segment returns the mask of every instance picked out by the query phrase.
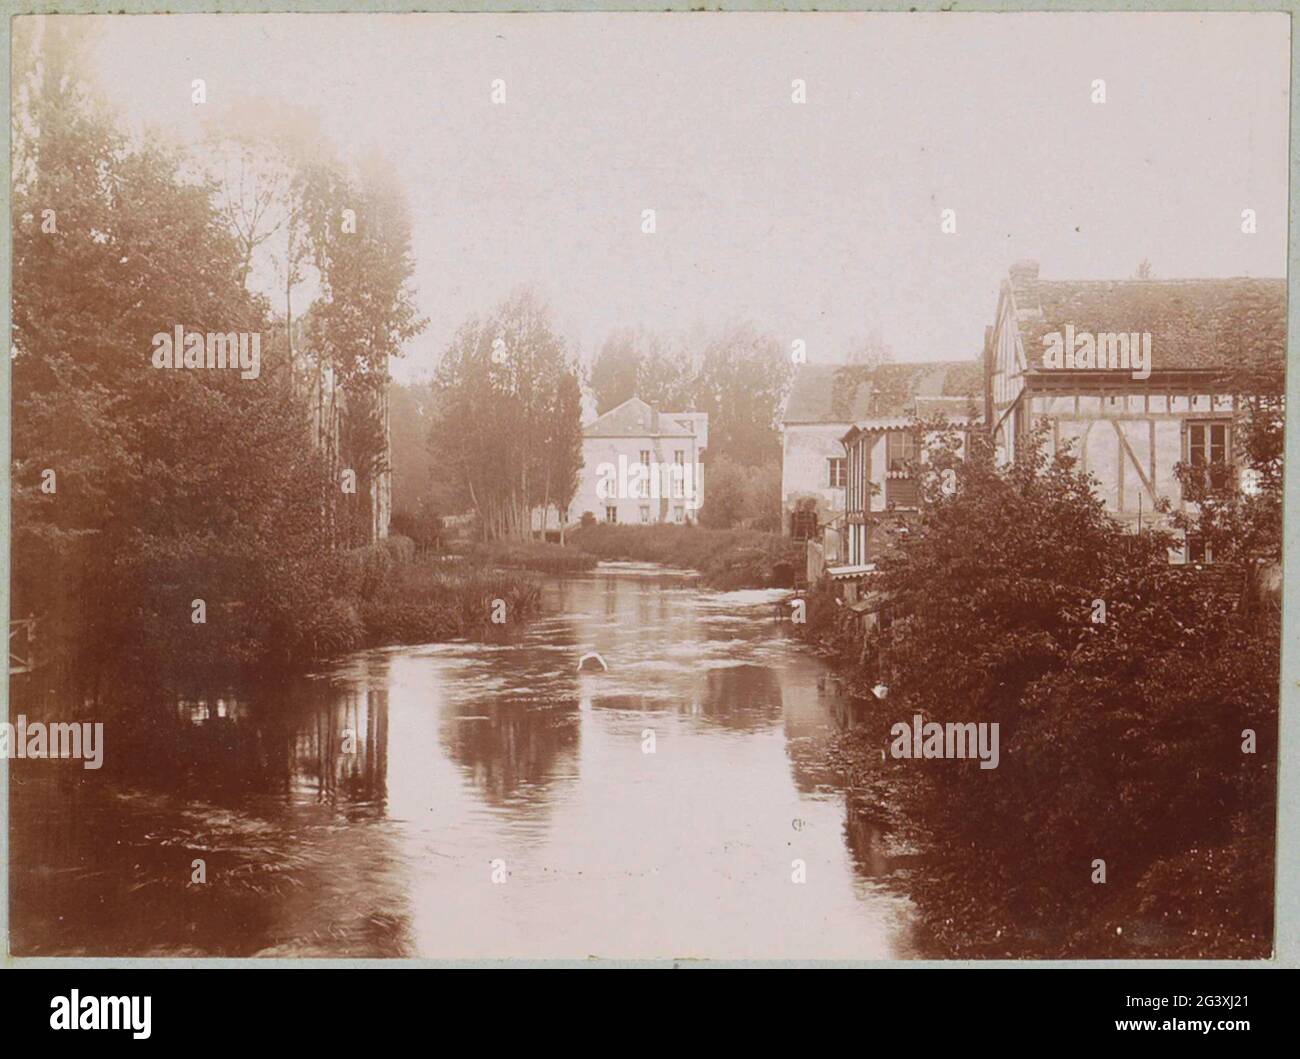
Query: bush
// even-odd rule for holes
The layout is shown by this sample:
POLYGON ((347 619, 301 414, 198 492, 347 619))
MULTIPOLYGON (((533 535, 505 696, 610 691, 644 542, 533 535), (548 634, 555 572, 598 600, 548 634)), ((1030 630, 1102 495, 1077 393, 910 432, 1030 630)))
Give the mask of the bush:
POLYGON ((487 635, 500 627, 491 621, 497 600, 503 601, 508 625, 526 620, 538 610, 541 596, 539 583, 526 575, 493 570, 467 563, 452 566, 417 562, 401 569, 398 576, 391 578, 380 595, 366 602, 361 609, 368 642, 374 645, 434 642, 454 636, 487 635))
POLYGON ((467 555, 468 560, 479 565, 526 569, 555 575, 577 573, 593 568, 598 561, 596 557, 575 548, 539 541, 499 541, 476 545, 467 555))
POLYGON ((700 571, 704 582, 713 587, 728 589, 781 586, 784 579, 804 561, 802 546, 781 536, 749 530, 718 530, 665 523, 640 526, 628 526, 599 523, 577 529, 571 536, 572 545, 603 560, 651 562, 700 571))
POLYGON ((889 628, 872 633, 856 651, 860 693, 879 680, 891 688, 885 707, 873 711, 871 753, 889 744, 888 726, 920 714, 928 721, 999 725, 1000 765, 987 771, 973 761, 890 759, 876 770, 896 778, 895 808, 917 827, 929 854, 912 892, 935 937, 955 955, 1114 956, 1266 956, 1270 950, 1272 894, 1270 866, 1208 892, 1195 860, 1211 855, 1224 866, 1262 857, 1271 865, 1276 772, 1279 635, 1275 623, 1244 619, 1218 582, 1167 562, 1168 534, 1130 534, 1110 517, 1068 454, 1049 460, 1031 448, 1014 467, 999 470, 980 457, 961 467, 955 494, 931 500, 917 529, 878 565, 894 619, 889 628), (1257 753, 1242 755, 1242 731, 1258 732, 1257 753), (1091 882, 1094 859, 1105 860, 1108 886, 1091 882))
POLYGON ((304 614, 292 628, 293 639, 285 645, 291 655, 304 661, 315 661, 337 656, 361 648, 366 641, 366 631, 355 604, 346 600, 331 598, 304 614))
POLYGON ((725 457, 720 457, 707 464, 705 502, 699 514, 700 525, 713 529, 729 529, 735 527, 745 527, 767 532, 779 532, 781 525, 781 466, 779 461, 752 466, 740 463, 725 457))

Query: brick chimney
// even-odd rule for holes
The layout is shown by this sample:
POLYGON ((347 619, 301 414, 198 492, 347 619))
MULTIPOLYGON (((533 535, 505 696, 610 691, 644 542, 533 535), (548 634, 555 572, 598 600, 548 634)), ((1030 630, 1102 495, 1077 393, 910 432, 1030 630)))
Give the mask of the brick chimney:
POLYGON ((1037 280, 1039 273, 1039 262, 1031 259, 1016 261, 1009 269, 1009 275, 1013 286, 1019 286, 1037 280))

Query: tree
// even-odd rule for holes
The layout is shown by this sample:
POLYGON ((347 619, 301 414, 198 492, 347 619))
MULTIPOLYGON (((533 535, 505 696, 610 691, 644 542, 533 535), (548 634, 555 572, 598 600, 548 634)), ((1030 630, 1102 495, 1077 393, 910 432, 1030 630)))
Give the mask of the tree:
POLYGON ((281 305, 290 362, 296 369, 294 293, 303 282, 320 279, 314 265, 305 198, 307 176, 322 169, 337 168, 338 163, 330 151, 317 116, 301 108, 249 98, 234 101, 205 121, 205 137, 200 156, 204 169, 217 187, 217 207, 241 249, 240 279, 281 305))
MULTIPOLYGON (((560 544, 564 545, 568 511, 576 494, 583 465, 583 437, 581 424, 582 404, 581 386, 576 370, 568 370, 561 375, 555 394, 555 404, 551 419, 552 431, 546 442, 546 456, 548 492, 559 513, 560 527, 560 544)), ((543 504, 543 523, 548 508, 543 504)))
POLYGON ((23 24, 15 49, 20 80, 15 110, 13 430, 14 599, 17 611, 45 615, 74 689, 93 696, 109 680, 191 681, 216 668, 237 669, 266 657, 276 629, 291 628, 301 607, 319 600, 319 465, 302 441, 306 412, 294 392, 284 343, 265 340, 256 379, 231 370, 160 370, 153 365, 154 335, 179 325, 190 331, 268 334, 267 305, 242 284, 243 249, 215 211, 216 188, 193 178, 181 156, 154 143, 134 146, 121 136, 83 76, 77 20, 51 19, 23 24), (196 639, 187 627, 189 601, 205 599, 212 635, 196 639))
POLYGON ((884 364, 894 363, 895 357, 894 351, 884 340, 878 328, 873 328, 866 337, 853 343, 844 361, 849 364, 856 365, 873 370, 884 364))
POLYGON ((607 338, 591 369, 590 386, 595 398, 597 415, 602 415, 630 398, 637 396, 638 375, 641 355, 637 348, 635 331, 623 330, 614 333, 607 338))
POLYGON ((709 414, 709 446, 711 459, 724 454, 740 463, 752 465, 779 461, 781 450, 776 420, 792 374, 792 363, 776 340, 758 333, 751 325, 728 328, 705 345, 695 391, 696 407, 709 414))
POLYGON ((888 686, 886 725, 919 714, 927 721, 1000 725, 998 768, 986 771, 973 761, 898 761, 901 816, 919 823, 935 861, 915 894, 942 940, 953 935, 954 902, 981 908, 979 923, 962 917, 959 952, 1051 956, 1143 953, 1123 924, 1150 922, 1183 937, 1176 954, 1246 955, 1267 952, 1271 926, 1271 859, 1278 648, 1277 628, 1244 616, 1216 583, 1167 562, 1168 532, 1128 533, 1108 515, 1069 452, 1047 458, 1038 432, 1013 467, 998 469, 978 437, 970 460, 957 461, 951 433, 938 426, 923 473, 924 514, 918 525, 880 564, 887 619, 865 641, 860 678, 865 687, 888 686), (1095 858, 1107 862, 1110 886, 1093 885, 1088 876, 1095 858), (1259 754, 1242 755, 1242 732, 1258 732, 1259 754), (1212 941, 1191 935, 1193 927, 1209 931, 1212 941))
POLYGON ((338 170, 319 166, 306 180, 306 214, 321 278, 321 296, 306 315, 307 330, 317 366, 315 390, 323 406, 318 420, 333 484, 326 494, 331 504, 341 504, 348 516, 340 530, 345 543, 364 543, 374 539, 378 484, 387 471, 389 358, 402 355, 404 344, 427 325, 418 314, 409 282, 414 266, 410 243, 410 222, 403 196, 382 164, 374 162, 366 169, 364 184, 338 170), (344 468, 357 474, 358 488, 355 494, 343 494, 336 485, 344 468))
POLYGON ((710 528, 726 529, 741 526, 768 532, 780 532, 781 472, 779 464, 772 463, 748 467, 724 455, 710 461, 707 473, 707 486, 704 492, 705 502, 699 513, 700 524, 710 528))
POLYGON ((434 382, 435 408, 431 440, 437 454, 453 469, 463 497, 477 514, 485 539, 529 536, 533 506, 549 504, 554 495, 565 492, 567 469, 580 410, 565 379, 575 371, 565 341, 555 332, 548 307, 533 292, 520 289, 485 318, 471 317, 457 332, 444 355, 434 382))
POLYGON ((691 355, 683 347, 672 348, 659 336, 642 328, 626 328, 614 331, 605 341, 591 371, 590 385, 596 400, 597 415, 602 414, 635 396, 662 410, 682 410, 694 407, 694 374, 691 355))

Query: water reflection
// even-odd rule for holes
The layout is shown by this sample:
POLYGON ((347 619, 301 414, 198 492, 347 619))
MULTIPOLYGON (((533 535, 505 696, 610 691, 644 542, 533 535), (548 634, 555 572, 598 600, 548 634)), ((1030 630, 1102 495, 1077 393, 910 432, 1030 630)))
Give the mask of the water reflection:
POLYGON ((846 820, 845 795, 824 763, 826 739, 848 715, 823 666, 780 637, 765 593, 708 593, 679 578, 624 571, 547 584, 545 617, 508 642, 446 644, 368 652, 322 674, 235 694, 226 689, 152 710, 141 706, 109 729, 103 773, 84 772, 65 762, 14 762, 11 836, 14 949, 18 953, 233 954, 615 957, 881 957, 911 953, 908 905, 889 885, 893 868, 879 827, 846 820), (576 660, 590 650, 606 658, 608 672, 577 672, 576 660), (804 862, 807 883, 792 883, 794 861, 804 862))

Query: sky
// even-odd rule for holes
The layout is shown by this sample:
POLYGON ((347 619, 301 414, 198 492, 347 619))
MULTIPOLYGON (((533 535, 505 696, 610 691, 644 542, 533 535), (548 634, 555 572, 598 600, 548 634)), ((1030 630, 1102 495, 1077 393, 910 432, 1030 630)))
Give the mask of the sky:
POLYGON ((93 74, 122 119, 187 143, 199 136, 203 107, 191 103, 191 80, 206 80, 209 108, 249 96, 314 110, 336 148, 355 159, 379 157, 406 189, 412 218, 416 301, 430 323, 393 374, 408 379, 430 373, 456 327, 526 283, 548 299, 561 332, 589 359, 614 327, 639 326, 670 336, 749 320, 787 345, 803 339, 810 363, 835 361, 874 330, 905 360, 975 357, 1009 264, 1033 257, 1045 278, 1129 278, 1144 258, 1159 278, 1286 274, 1289 22, 1285 14, 822 14, 229 15, 99 16, 93 74), (1242 209, 1256 211, 1257 233, 1241 232, 1242 209), (941 232, 942 210, 956 212, 956 232, 941 232), (793 80, 806 82, 806 103, 792 102, 793 80), (655 234, 641 231, 645 209, 655 209, 655 234), (505 104, 490 99, 495 79, 505 81, 505 104), (1092 101, 1098 79, 1105 81, 1105 103, 1092 101))

